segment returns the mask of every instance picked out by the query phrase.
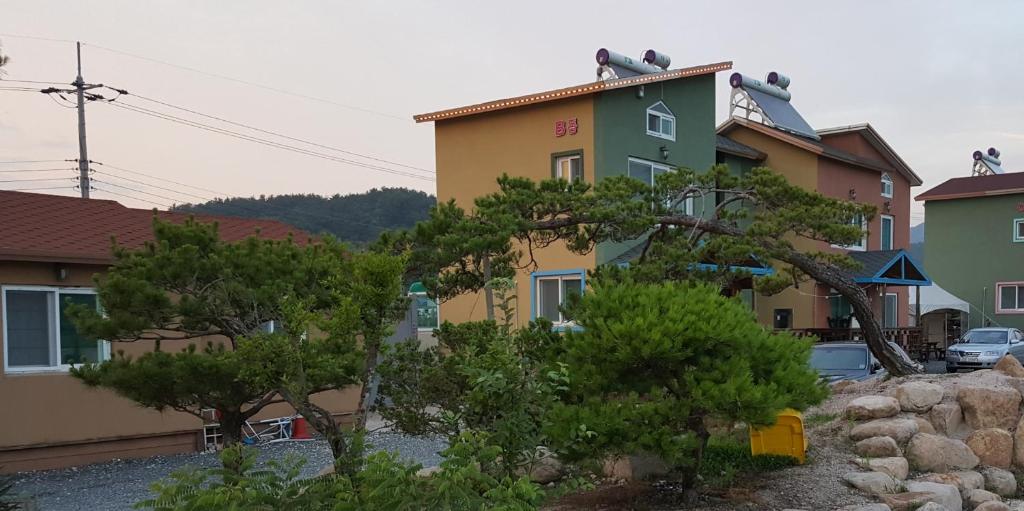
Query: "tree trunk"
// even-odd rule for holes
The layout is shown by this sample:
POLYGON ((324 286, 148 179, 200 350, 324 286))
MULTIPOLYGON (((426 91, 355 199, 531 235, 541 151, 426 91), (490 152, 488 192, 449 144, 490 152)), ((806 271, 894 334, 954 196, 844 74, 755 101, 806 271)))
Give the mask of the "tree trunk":
POLYGON ((695 436, 697 442, 693 454, 693 465, 683 476, 681 483, 683 488, 686 493, 686 500, 692 503, 696 501, 697 495, 695 489, 698 479, 699 471, 703 461, 703 457, 710 437, 710 433, 707 429, 702 415, 696 415, 688 418, 687 423, 687 427, 691 433, 695 436))
POLYGON ((484 255, 482 259, 482 264, 485 282, 484 287, 485 303, 487 319, 492 321, 495 319, 493 290, 491 284, 492 275, 489 255, 484 255))
POLYGON ((282 392, 282 397, 319 433, 327 440, 334 460, 335 473, 353 475, 358 468, 358 464, 353 462, 346 435, 344 431, 329 411, 306 400, 301 400, 282 392))
POLYGON ((229 447, 239 443, 242 439, 242 427, 245 421, 243 413, 237 409, 232 410, 219 410, 220 415, 219 421, 224 447, 229 447))
POLYGON ((373 384, 373 378, 375 377, 382 340, 378 339, 374 340, 368 340, 364 338, 364 347, 366 356, 362 378, 362 388, 358 405, 355 426, 358 429, 365 429, 368 414, 368 410, 371 404, 368 401, 370 391, 373 384))

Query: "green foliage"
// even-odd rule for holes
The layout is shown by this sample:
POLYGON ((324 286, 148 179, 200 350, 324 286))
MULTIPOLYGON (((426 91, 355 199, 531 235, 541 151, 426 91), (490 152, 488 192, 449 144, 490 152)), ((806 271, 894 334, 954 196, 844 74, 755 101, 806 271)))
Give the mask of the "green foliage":
POLYGON ((701 480, 708 486, 714 488, 726 488, 731 486, 740 478, 777 470, 793 466, 798 463, 797 459, 788 456, 778 455, 752 455, 749 444, 726 438, 721 438, 712 436, 709 440, 699 472, 701 480))
POLYGON ((135 508, 162 511, 280 510, 315 511, 414 511, 425 509, 466 510, 490 509, 514 511, 536 509, 544 496, 540 488, 525 478, 495 478, 482 469, 494 464, 500 456, 500 449, 489 445, 481 435, 463 435, 446 451, 439 471, 429 478, 415 475, 421 466, 401 463, 395 454, 382 452, 370 456, 364 468, 351 476, 333 474, 314 479, 298 479, 303 462, 293 459, 270 463, 268 469, 256 469, 256 452, 243 446, 227 449, 221 453, 223 468, 179 471, 172 475, 169 481, 156 483, 152 487, 155 497, 137 504, 135 508))
POLYGON ((381 377, 379 412, 385 420, 393 421, 398 429, 412 435, 445 435, 453 440, 467 430, 488 432, 487 441, 506 453, 499 468, 500 473, 510 474, 529 462, 537 446, 543 445, 542 424, 544 416, 557 399, 558 394, 566 389, 567 377, 563 366, 548 363, 561 341, 560 335, 552 332, 549 323, 536 324, 527 329, 511 332, 491 321, 454 324, 445 322, 437 332, 438 346, 422 349, 416 341, 403 342, 388 352, 379 369, 381 377))
POLYGON ((216 199, 202 204, 188 204, 175 207, 177 211, 243 217, 276 219, 295 226, 313 234, 327 234, 357 246, 365 245, 376 239, 381 233, 389 230, 410 228, 428 217, 428 212, 436 203, 436 199, 431 195, 419 191, 402 188, 380 188, 357 194, 325 196, 305 194, 266 196, 243 198, 216 199))
POLYGON ((598 459, 609 454, 657 454, 683 473, 691 483, 707 440, 709 422, 744 422, 755 426, 773 424, 777 413, 786 408, 803 409, 822 400, 828 392, 808 365, 810 344, 786 334, 773 334, 757 324, 751 312, 738 300, 722 296, 718 288, 706 284, 638 283, 626 278, 616 282, 598 282, 580 300, 574 313, 581 330, 567 332, 565 361, 571 378, 570 396, 550 414, 548 433, 561 453, 569 460, 598 459))

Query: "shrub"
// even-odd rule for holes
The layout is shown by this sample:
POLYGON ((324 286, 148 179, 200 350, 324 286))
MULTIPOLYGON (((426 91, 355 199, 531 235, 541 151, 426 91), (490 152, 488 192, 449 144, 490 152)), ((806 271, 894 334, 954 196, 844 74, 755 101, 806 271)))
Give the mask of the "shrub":
POLYGON ((679 475, 683 487, 693 487, 710 437, 708 425, 741 421, 755 426, 773 424, 778 412, 786 408, 803 409, 822 400, 828 392, 808 365, 810 344, 786 334, 775 334, 758 325, 749 309, 738 300, 722 296, 718 287, 701 284, 670 283, 639 284, 626 279, 616 282, 599 282, 580 299, 574 314, 582 329, 566 333, 566 357, 571 383, 567 400, 552 411, 547 432, 566 460, 600 459, 612 454, 654 454, 664 459, 679 475))

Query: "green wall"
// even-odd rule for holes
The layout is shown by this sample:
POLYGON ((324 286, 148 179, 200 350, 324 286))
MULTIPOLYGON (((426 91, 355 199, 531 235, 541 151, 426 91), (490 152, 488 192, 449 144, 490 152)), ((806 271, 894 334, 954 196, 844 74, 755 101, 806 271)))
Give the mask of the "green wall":
POLYGON ((996 282, 1024 281, 1024 243, 1013 243, 1013 218, 1024 218, 1024 214, 1018 211, 1018 204, 1024 202, 1024 194, 932 201, 925 202, 925 269, 934 282, 971 305, 970 324, 972 328, 982 326, 982 309, 994 325, 1024 328, 1024 315, 1008 314, 995 314, 995 286, 996 282))
MULTIPOLYGON (((702 172, 707 171, 715 162, 715 76, 711 74, 689 78, 672 80, 645 85, 642 98, 638 97, 638 86, 601 92, 594 99, 595 137, 594 173, 596 180, 626 174, 628 158, 633 157, 702 172), (672 141, 648 135, 646 131, 646 110, 660 100, 672 111, 676 119, 676 138, 672 141), (668 148, 668 158, 662 158, 661 146, 668 148)), ((620 254, 635 243, 603 243, 596 248, 597 264, 602 264, 620 254)))

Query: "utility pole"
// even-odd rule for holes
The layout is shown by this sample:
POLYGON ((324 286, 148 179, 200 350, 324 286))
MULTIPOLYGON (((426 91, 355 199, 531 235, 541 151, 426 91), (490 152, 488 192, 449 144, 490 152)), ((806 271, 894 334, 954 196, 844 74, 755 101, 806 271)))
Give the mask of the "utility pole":
POLYGON ((82 76, 81 51, 81 43, 76 41, 77 59, 77 76, 74 84, 77 96, 78 131, 79 141, 79 163, 81 198, 90 198, 90 174, 89 163, 87 151, 86 132, 85 109, 85 95, 86 85, 82 76))

